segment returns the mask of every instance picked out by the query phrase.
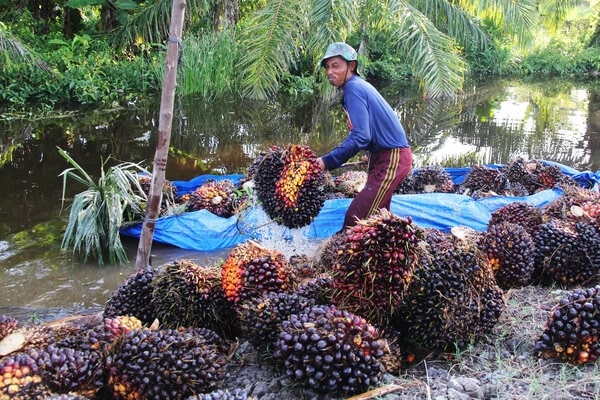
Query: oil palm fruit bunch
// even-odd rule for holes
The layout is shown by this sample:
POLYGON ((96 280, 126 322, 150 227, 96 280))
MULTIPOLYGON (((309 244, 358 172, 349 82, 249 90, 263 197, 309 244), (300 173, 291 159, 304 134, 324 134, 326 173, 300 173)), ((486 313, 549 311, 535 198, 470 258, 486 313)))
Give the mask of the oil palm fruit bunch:
POLYGON ((224 378, 226 360, 223 354, 223 344, 216 333, 204 328, 187 328, 189 329, 132 330, 114 342, 111 354, 105 359, 108 372, 108 384, 115 399, 170 399, 174 400, 185 399, 195 394, 204 392, 213 387, 224 378))
POLYGON ((435 230, 426 230, 424 251, 419 258, 420 267, 415 270, 413 282, 404 303, 395 313, 390 325, 400 334, 399 339, 409 346, 430 351, 451 351, 468 346, 489 334, 496 325, 504 308, 503 291, 497 284, 486 256, 474 246, 466 246, 456 241, 452 235, 435 230))
POLYGON ((516 158, 507 163, 502 169, 503 173, 506 175, 510 182, 520 183, 525 187, 529 195, 534 193, 539 189, 540 185, 536 172, 540 166, 538 161, 534 160, 526 160, 521 157, 516 157, 516 158))
POLYGON ((381 377, 381 366, 378 360, 384 355, 385 341, 379 337, 378 330, 364 319, 348 311, 325 305, 315 305, 289 317, 287 321, 282 322, 281 332, 275 343, 274 357, 290 378, 294 379, 320 393, 335 394, 349 394, 361 392, 369 387, 379 385, 381 377))
POLYGON ((339 232, 322 241, 316 249, 312 257, 312 263, 314 266, 317 274, 328 272, 330 272, 338 256, 339 247, 345 239, 345 236, 343 232, 339 232))
POLYGON ((319 304, 331 304, 333 296, 333 283, 334 281, 330 273, 324 273, 313 278, 310 278, 303 281, 295 288, 294 292, 299 295, 313 300, 319 304))
MULTIPOLYGON (((160 210, 161 215, 167 214, 167 210, 174 205, 179 201, 178 196, 178 190, 176 186, 169 180, 165 179, 163 183, 161 203, 160 210)), ((142 190, 145 195, 149 195, 151 187, 152 175, 147 174, 138 175, 138 181, 142 190)))
POLYGON ((416 194, 417 192, 415 188, 415 182, 414 169, 411 169, 403 181, 395 188, 394 193, 399 194, 416 194))
POLYGON ((205 327, 225 336, 234 336, 237 323, 236 314, 232 304, 225 298, 221 278, 221 269, 216 266, 207 267, 199 265, 190 260, 182 259, 163 266, 156 275, 153 285, 154 289, 152 299, 152 303, 161 326, 167 328, 190 327, 205 327))
POLYGON ((334 179, 335 189, 343 194, 347 197, 353 197, 361 191, 364 187, 366 183, 368 175, 366 171, 351 170, 347 170, 338 175, 334 179))
POLYGON ((38 365, 43 380, 55 393, 67 393, 71 392, 92 397, 105 385, 105 373, 104 364, 106 351, 110 344, 110 337, 105 330, 103 325, 83 326, 77 331, 63 339, 50 344, 44 348, 40 349, 38 365))
POLYGON ((13 332, 18 328, 20 327, 20 324, 18 320, 10 316, 4 315, 0 315, 0 340, 4 338, 7 335, 13 332))
POLYGON ((225 179, 223 180, 209 180, 189 194, 182 196, 182 200, 187 202, 186 211, 195 211, 204 209, 218 216, 227 218, 233 215, 233 200, 236 188, 231 180, 225 179))
POLYGON ((478 245, 482 251, 488 258, 498 285, 503 289, 518 288, 527 285, 531 282, 535 266, 535 245, 533 238, 523 226, 514 223, 506 222, 493 224, 489 226, 487 231, 482 235, 478 245))
POLYGON ((259 296, 264 293, 286 291, 292 287, 295 279, 291 266, 285 256, 280 252, 266 248, 253 241, 248 241, 233 248, 221 268, 223 289, 228 300, 234 304, 253 297, 259 296))
POLYGON ((259 164, 255 175, 256 193, 267 215, 275 222, 289 228, 297 228, 309 225, 319 212, 324 204, 324 195, 323 186, 325 182, 325 177, 316 160, 316 155, 308 146, 298 145, 290 145, 286 149, 276 146, 271 147, 259 164))
POLYGON ((492 212, 491 217, 488 223, 488 227, 501 223, 511 223, 520 225, 524 228, 531 234, 535 232, 536 228, 544 222, 544 212, 540 209, 526 202, 521 201, 517 201, 506 204, 492 212))
POLYGON ((156 319, 156 313, 152 304, 153 292, 153 283, 156 273, 155 269, 149 268, 142 268, 131 275, 122 282, 112 294, 105 306, 103 312, 103 317, 108 318, 114 318, 120 316, 130 316, 135 317, 141 321, 143 325, 149 325, 156 319))
POLYGON ((282 322, 287 319, 289 315, 299 313, 307 307, 314 305, 315 301, 294 293, 277 292, 270 292, 257 297, 246 300, 238 307, 238 311, 241 328, 244 335, 256 348, 263 349, 271 348, 279 334, 282 322))
POLYGON ((496 194, 500 194, 508 188, 508 179, 506 175, 498 169, 489 167, 484 165, 476 165, 469 170, 461 186, 461 191, 470 193, 479 192, 491 192, 496 194))
POLYGON ((449 173, 442 167, 438 165, 432 166, 424 166, 413 171, 413 186, 415 193, 431 193, 435 192, 442 193, 454 193, 454 183, 449 173))
POLYGON ((49 388, 44 384, 37 365, 38 359, 29 355, 26 351, 5 356, 0 359, 0 399, 11 399, 34 400, 44 397, 45 394, 50 394, 49 388))
POLYGON ((539 356, 546 358, 556 358, 575 365, 596 362, 600 354, 600 285, 592 288, 578 288, 568 292, 552 309, 546 323, 544 330, 535 345, 535 350, 539 356))
POLYGON ((572 223, 562 220, 554 219, 541 225, 534 235, 534 241, 536 246, 534 279, 544 284, 558 283, 568 287, 584 284, 600 277, 600 233, 595 225, 583 221, 572 223))
POLYGON ((405 293, 412 279, 417 257, 417 246, 420 240, 418 229, 413 225, 410 217, 403 218, 393 215, 390 211, 383 209, 368 218, 360 221, 354 226, 346 230, 337 250, 337 256, 332 266, 333 288, 333 303, 340 307, 377 323, 384 321, 402 302, 405 293))

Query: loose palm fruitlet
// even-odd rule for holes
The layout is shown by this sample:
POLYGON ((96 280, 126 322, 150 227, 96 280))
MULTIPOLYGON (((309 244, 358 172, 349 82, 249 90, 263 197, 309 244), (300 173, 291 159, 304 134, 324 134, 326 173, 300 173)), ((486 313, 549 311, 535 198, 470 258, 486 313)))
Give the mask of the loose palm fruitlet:
POLYGON ((153 268, 143 268, 132 274, 123 282, 119 286, 113 293, 106 303, 103 313, 104 318, 114 318, 120 316, 132 316, 137 318, 145 325, 149 325, 156 319, 156 313, 152 305, 153 287, 153 283, 156 272, 153 268))
POLYGON ((281 332, 275 344, 274 357, 283 368, 288 376, 308 386, 318 392, 330 394, 349 394, 361 392, 380 383, 381 375, 381 366, 378 360, 384 355, 385 340, 381 339, 376 328, 364 319, 346 310, 339 309, 334 306, 314 305, 297 314, 292 314, 287 321, 282 322, 281 332))
POLYGON ((484 337, 495 327, 504 308, 503 290, 497 285, 486 256, 474 246, 464 246, 462 242, 456 243, 451 235, 432 229, 426 231, 424 251, 419 258, 420 267, 415 270, 413 282, 403 304, 394 315, 390 325, 400 334, 399 339, 407 345, 428 351, 455 351, 457 347, 462 349, 484 337))
POLYGON ((201 266, 190 260, 183 259, 163 266, 154 278, 152 303, 161 326, 165 328, 194 327, 204 327, 212 330, 227 337, 231 337, 237 335, 237 317, 232 304, 225 298, 221 278, 221 269, 215 266, 209 267, 201 266))
POLYGON ((553 308, 547 320, 545 329, 535 345, 535 350, 541 358, 556 358, 572 364, 594 363, 600 355, 600 286, 586 289, 580 288, 568 292, 553 308))
POLYGON ((34 400, 45 397, 42 395, 51 393, 43 382, 38 370, 37 359, 24 352, 9 355, 0 359, 0 400, 11 399, 34 400))
POLYGON ((490 225, 487 231, 482 235, 478 245, 485 255, 486 253, 498 284, 502 289, 518 288, 527 285, 531 282, 535 266, 535 245, 532 237, 524 227, 514 223, 504 222, 490 225))
POLYGON ((187 202, 186 211, 195 211, 204 209, 218 216, 226 218, 230 217, 233 213, 234 209, 233 204, 233 200, 235 196, 235 186, 231 180, 223 179, 225 180, 210 180, 206 182, 192 192, 181 197, 181 201, 187 202))
POLYGON ((272 347, 279 334, 282 322, 287 319, 289 315, 301 312, 304 309, 315 304, 315 301, 304 297, 294 293, 274 292, 270 292, 255 298, 249 299, 243 302, 238 308, 239 318, 242 332, 254 346, 260 349, 267 349, 272 347))
POLYGON ((534 235, 534 240, 536 249, 535 256, 535 268, 533 280, 545 284, 553 284, 558 283, 568 287, 585 284, 600 277, 600 232, 595 225, 581 221, 574 224, 567 221, 554 219, 541 225, 534 235))
POLYGON ((195 394, 204 392, 213 387, 224 378, 226 360, 223 354, 223 345, 217 334, 205 328, 191 328, 175 330, 132 330, 116 341, 112 348, 112 354, 107 357, 106 364, 108 371, 108 384, 112 391, 114 398, 130 400, 146 399, 151 400, 175 400, 184 399, 195 394))
POLYGON ((252 240, 238 245, 232 250, 222 266, 222 283, 226 298, 233 303, 238 303, 247 299, 259 296, 265 293, 285 291, 291 288, 294 281, 294 275, 291 267, 283 253, 265 248, 252 240))
POLYGON ((524 228, 531 234, 544 222, 543 211, 539 208, 531 204, 524 202, 518 201, 516 202, 508 203, 493 212, 488 223, 488 228, 493 225, 506 222, 520 225, 524 228))
POLYGON ((319 212, 324 204, 324 196, 323 186, 325 182, 325 175, 317 163, 315 154, 308 146, 296 145, 290 145, 285 149, 273 145, 259 163, 255 175, 256 195, 267 215, 275 222, 289 228, 297 228, 309 225, 319 212))
POLYGON ((413 225, 410 217, 403 218, 393 215, 390 211, 383 209, 364 220, 358 221, 356 225, 346 230, 337 250, 337 256, 332 267, 332 274, 334 291, 332 301, 337 306, 362 316, 377 324, 386 320, 401 303, 406 291, 410 284, 416 263, 418 244, 420 240, 417 228, 413 225))

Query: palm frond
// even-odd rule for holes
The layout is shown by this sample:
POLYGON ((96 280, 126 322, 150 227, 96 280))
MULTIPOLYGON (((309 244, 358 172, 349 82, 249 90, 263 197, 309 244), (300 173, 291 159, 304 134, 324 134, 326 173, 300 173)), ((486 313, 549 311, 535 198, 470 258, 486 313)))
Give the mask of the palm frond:
POLYGON ((469 5, 472 6, 472 11, 473 15, 483 18, 487 18, 505 26, 507 28, 511 28, 515 36, 520 42, 525 43, 530 39, 533 27, 535 28, 539 20, 538 7, 538 0, 480 0, 476 1, 461 1, 461 6, 468 9, 469 5))
POLYGON ((404 50, 407 57, 415 70, 415 75, 419 80, 425 95, 433 98, 447 96, 453 96, 462 86, 464 80, 465 62, 454 52, 454 41, 434 26, 431 20, 417 9, 404 2, 398 2, 393 10, 393 16, 398 23, 395 38, 398 47, 404 50))
POLYGON ((63 171, 63 199, 66 188, 67 177, 69 177, 86 186, 85 190, 75 195, 72 203, 68 222, 66 227, 61 246, 62 251, 72 247, 73 254, 82 254, 85 262, 91 257, 96 259, 99 265, 104 265, 104 255, 108 255, 109 261, 114 264, 127 262, 127 255, 121 241, 119 232, 124 223, 124 215, 129 207, 139 208, 138 204, 145 203, 147 199, 138 179, 138 174, 146 171, 138 164, 130 162, 125 162, 109 168, 105 172, 105 167, 108 161, 103 162, 100 177, 95 183, 90 175, 69 156, 67 152, 60 149, 60 153, 73 167, 63 171))
POLYGON ((463 46, 469 45, 482 48, 491 42, 487 35, 476 22, 477 20, 463 8, 459 6, 454 2, 446 0, 421 0, 412 2, 413 6, 418 9, 431 20, 438 30, 442 31, 454 39, 463 46))
POLYGON ((287 72, 297 53, 298 35, 302 31, 303 11, 303 0, 268 0, 264 7, 255 13, 242 30, 241 47, 242 54, 238 66, 243 75, 241 83, 243 95, 250 98, 262 100, 267 99, 276 93, 281 77, 287 72))
MULTIPOLYGON (((111 44, 118 48, 122 48, 134 42, 139 38, 146 43, 161 43, 165 41, 168 36, 170 23, 172 0, 154 0, 143 3, 131 14, 127 22, 115 30, 111 37, 111 44)), ((188 0, 186 3, 186 13, 204 14, 208 6, 206 1, 200 0, 188 0)))
POLYGON ((337 41, 344 41, 351 30, 353 25, 353 21, 357 15, 358 2, 351 0, 311 0, 311 4, 309 11, 308 19, 311 25, 310 36, 306 44, 310 48, 324 49, 329 43, 337 41))

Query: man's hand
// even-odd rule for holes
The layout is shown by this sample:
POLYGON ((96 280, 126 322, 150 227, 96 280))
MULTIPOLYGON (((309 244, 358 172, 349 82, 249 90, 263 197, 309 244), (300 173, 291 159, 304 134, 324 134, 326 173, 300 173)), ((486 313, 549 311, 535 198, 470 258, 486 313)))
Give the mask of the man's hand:
POLYGON ((322 171, 325 171, 326 169, 325 165, 321 157, 319 157, 318 159, 317 157, 317 161, 316 159, 318 165, 322 171))

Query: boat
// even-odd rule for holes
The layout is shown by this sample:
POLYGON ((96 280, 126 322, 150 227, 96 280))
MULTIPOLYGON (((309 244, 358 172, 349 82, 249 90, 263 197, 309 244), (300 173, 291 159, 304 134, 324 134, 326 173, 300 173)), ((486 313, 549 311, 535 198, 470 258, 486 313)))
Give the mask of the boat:
MULTIPOLYGON (((326 200, 318 214, 308 226, 292 230, 280 226, 269 220, 260 206, 252 206, 228 218, 220 217, 206 210, 193 211, 158 218, 156 222, 153 241, 188 250, 201 251, 211 251, 232 248, 239 244, 249 240, 259 240, 268 234, 282 235, 287 241, 294 237, 302 237, 308 240, 324 240, 342 229, 344 215, 352 199, 348 198, 326 200)), ((493 212, 505 205, 516 201, 526 202, 537 207, 544 207, 562 195, 563 191, 557 188, 543 190, 528 196, 495 196, 476 198, 465 194, 445 193, 399 194, 392 196, 391 211, 401 217, 409 217, 415 225, 424 228, 432 228, 449 233, 453 227, 462 226, 478 231, 485 231, 493 212)), ((583 188, 597 190, 600 182, 600 172, 578 171, 570 167, 549 161, 542 162, 558 166, 563 174, 571 177, 583 188)), ((214 175, 207 174, 199 176, 187 181, 172 181, 180 195, 190 192, 209 180, 229 179, 236 184, 244 177, 240 174, 214 175)), ((445 168, 455 184, 461 185, 471 168, 445 168)), ((142 230, 142 223, 122 227, 120 232, 123 236, 139 238, 142 230)), ((502 164, 486 164, 491 168, 501 168, 502 164)))

